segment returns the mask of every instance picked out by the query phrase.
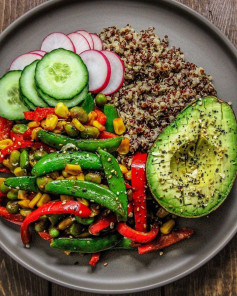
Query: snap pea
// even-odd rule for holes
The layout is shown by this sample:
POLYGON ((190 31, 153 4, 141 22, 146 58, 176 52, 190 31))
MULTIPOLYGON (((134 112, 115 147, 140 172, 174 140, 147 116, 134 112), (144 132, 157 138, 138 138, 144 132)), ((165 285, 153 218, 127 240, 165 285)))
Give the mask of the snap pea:
POLYGON ((107 119, 105 125, 106 131, 114 133, 115 132, 114 130, 113 121, 114 119, 119 117, 117 110, 113 105, 107 104, 104 107, 104 114, 106 115, 107 119))
POLYGON ((86 98, 80 106, 89 114, 90 112, 94 110, 95 106, 94 100, 91 94, 89 93, 86 98))
POLYGON ((52 243, 50 245, 51 247, 65 251, 75 252, 88 253, 94 253, 102 251, 113 248, 114 247, 120 242, 121 238, 122 237, 118 234, 114 234, 106 236, 95 238, 79 238, 81 239, 76 238, 72 239, 68 238, 61 238, 53 239, 52 243))
POLYGON ((15 124, 12 129, 12 130, 14 133, 23 134, 27 129, 27 125, 25 124, 15 124))
POLYGON ((29 156, 27 151, 25 150, 23 150, 20 155, 20 167, 23 169, 27 169, 27 168, 29 164, 29 156))
POLYGON ((65 180, 55 180, 48 183, 45 187, 46 191, 53 193, 60 194, 70 195, 72 196, 84 198, 94 202, 103 206, 109 209, 114 212, 120 216, 124 217, 124 211, 120 202, 115 194, 111 191, 97 184, 90 182, 85 181, 73 180, 63 179, 65 180))
POLYGON ((13 177, 7 178, 4 182, 5 185, 9 187, 16 188, 21 190, 25 190, 34 192, 38 192, 39 190, 39 189, 36 184, 36 178, 31 176, 24 176, 20 177, 13 177))
POLYGON ((34 159, 38 161, 39 160, 49 154, 45 151, 41 151, 39 150, 35 152, 34 155, 34 159))
POLYGON ((46 144, 50 146, 59 150, 65 145, 70 143, 74 145, 81 150, 94 152, 99 148, 106 149, 111 152, 116 151, 116 150, 119 146, 120 145, 123 138, 124 137, 117 137, 104 140, 93 140, 75 139, 45 131, 46 130, 39 130, 37 134, 40 140, 46 144))
POLYGON ((124 213, 123 217, 119 217, 120 220, 126 221, 127 219, 127 194, 125 185, 123 175, 120 168, 118 163, 115 157, 106 151, 99 149, 98 151, 101 158, 101 160, 110 190, 116 195, 120 202, 124 213))
POLYGON ((83 218, 76 216, 75 217, 76 221, 81 224, 84 225, 89 225, 93 223, 94 221, 94 217, 87 218, 83 218))
POLYGON ((33 174, 31 175, 40 176, 50 173, 54 171, 63 170, 66 166, 68 164, 78 164, 80 165, 82 169, 89 169, 98 170, 102 169, 102 165, 100 159, 96 154, 88 152, 80 152, 74 151, 76 152, 71 152, 61 153, 57 152, 51 153, 47 155, 36 163, 31 172, 33 174))
POLYGON ((130 250, 135 248, 132 245, 132 240, 129 239, 125 237, 123 237, 119 243, 114 247, 117 249, 123 249, 130 250))

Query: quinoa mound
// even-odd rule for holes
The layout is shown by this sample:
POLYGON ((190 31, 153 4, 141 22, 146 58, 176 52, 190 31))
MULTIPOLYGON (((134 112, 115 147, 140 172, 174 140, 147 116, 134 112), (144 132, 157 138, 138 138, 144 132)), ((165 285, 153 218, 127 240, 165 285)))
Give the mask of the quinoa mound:
POLYGON ((105 28, 100 37, 103 42, 103 49, 113 51, 119 55, 123 61, 125 66, 125 80, 123 86, 115 93, 107 97, 110 102, 115 105, 124 121, 125 125, 127 129, 124 135, 130 139, 130 152, 133 153, 138 150, 146 152, 149 149, 163 129, 173 121, 178 113, 189 103, 205 96, 216 96, 216 91, 212 83, 212 77, 206 74, 203 68, 185 60, 183 52, 179 48, 169 47, 168 36, 164 36, 163 41, 155 34, 153 26, 138 33, 129 25, 119 29, 116 26, 105 28))

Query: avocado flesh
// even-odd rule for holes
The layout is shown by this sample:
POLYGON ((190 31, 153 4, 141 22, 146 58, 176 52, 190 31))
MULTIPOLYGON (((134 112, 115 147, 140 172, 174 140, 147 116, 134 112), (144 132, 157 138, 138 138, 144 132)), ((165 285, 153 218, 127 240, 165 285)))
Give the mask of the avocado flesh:
POLYGON ((218 207, 224 200, 230 191, 235 179, 237 168, 237 126, 234 114, 230 106, 214 97, 206 97, 201 100, 197 101, 183 110, 178 116, 175 121, 164 130, 157 139, 148 155, 147 166, 147 179, 151 192, 159 203, 170 212, 183 217, 198 217, 206 215, 218 207))

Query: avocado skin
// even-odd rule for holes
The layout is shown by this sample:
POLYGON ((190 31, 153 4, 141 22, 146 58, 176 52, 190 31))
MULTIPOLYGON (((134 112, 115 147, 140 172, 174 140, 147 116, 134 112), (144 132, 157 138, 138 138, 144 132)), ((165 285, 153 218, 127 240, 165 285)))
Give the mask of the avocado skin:
MULTIPOLYGON (((160 205, 170 212, 176 215, 188 218, 197 218, 208 214, 218 208, 223 202, 229 193, 234 183, 237 170, 237 125, 234 113, 230 106, 226 103, 214 97, 206 97, 189 105, 177 116, 176 120, 165 129, 159 136, 149 152, 146 169, 148 184, 151 192, 160 205), (198 168, 191 167, 191 172, 181 173, 182 165, 177 164, 179 157, 185 156, 192 146, 194 146, 196 155, 201 157, 196 157, 198 168), (203 177, 199 178, 199 173, 204 173, 203 177), (198 151, 203 154, 198 155, 198 151), (200 182, 200 184, 195 184, 195 182, 200 182), (202 157, 200 155, 208 155, 202 157)), ((186 159, 185 164, 190 164, 186 159)), ((185 165, 183 169, 188 169, 185 165)))

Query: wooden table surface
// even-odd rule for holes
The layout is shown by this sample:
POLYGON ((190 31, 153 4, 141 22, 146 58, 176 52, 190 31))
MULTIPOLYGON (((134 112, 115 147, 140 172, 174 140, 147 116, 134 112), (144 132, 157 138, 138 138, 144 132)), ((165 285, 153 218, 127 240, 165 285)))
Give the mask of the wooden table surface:
MULTIPOLYGON (((222 251, 203 267, 182 279, 175 282, 164 287, 149 291, 133 294, 137 296, 237 296, 237 235, 222 251)), ((75 291, 57 285, 40 278, 27 270, 14 261, 0 249, 0 296, 89 296, 94 294, 75 291)), ((189 6, 203 15, 219 28, 231 41, 237 47, 237 0, 178 0, 189 6)), ((46 0, 0 0, 0 32, 4 29, 17 18, 27 11, 45 1, 46 0)))

